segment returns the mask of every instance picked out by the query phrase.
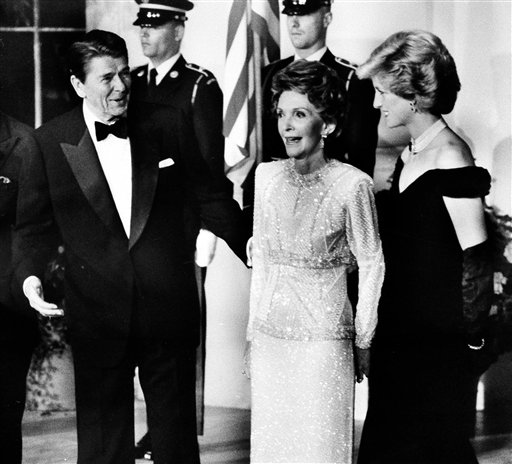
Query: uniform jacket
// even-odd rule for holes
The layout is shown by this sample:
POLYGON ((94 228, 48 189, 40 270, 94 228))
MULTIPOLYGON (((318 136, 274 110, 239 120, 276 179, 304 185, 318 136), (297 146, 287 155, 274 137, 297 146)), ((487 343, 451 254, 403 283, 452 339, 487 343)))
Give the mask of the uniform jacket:
POLYGON ((203 158, 215 175, 224 178, 224 137, 222 132, 223 128, 223 96, 217 81, 212 73, 194 64, 188 63, 181 55, 169 72, 152 92, 148 91, 148 64, 132 70, 132 84, 131 99, 132 105, 147 101, 158 104, 171 105, 182 110, 193 129, 193 135, 203 158))
POLYGON ((36 338, 37 334, 37 321, 35 312, 26 304, 26 300, 20 292, 12 292, 17 287, 12 285, 13 270, 11 248, 13 231, 16 215, 16 206, 18 190, 18 179, 23 157, 27 152, 35 147, 35 141, 32 128, 0 112, 0 176, 3 176, 0 180, 0 305, 3 328, 0 332, 0 339, 36 338))
MULTIPOLYGON (((325 144, 325 150, 331 158, 335 158, 353 165, 372 177, 375 163, 375 154, 377 143, 377 129, 380 112, 373 108, 374 91, 370 80, 359 80, 355 74, 356 66, 343 59, 334 56, 329 48, 322 57, 320 61, 336 71, 347 93, 347 108, 342 123, 342 132, 337 138, 327 137, 325 144)), ((262 71, 263 101, 264 114, 263 121, 263 160, 268 161, 274 158, 287 158, 283 143, 277 131, 277 120, 272 113, 271 100, 271 91, 272 79, 275 74, 293 61, 294 57, 292 56, 267 65, 262 71)))
POLYGON ((62 243, 66 251, 65 294, 65 314, 75 358, 102 365, 113 365, 124 355, 129 337, 134 336, 160 338, 178 346, 196 346, 198 339, 198 298, 194 275, 193 242, 187 235, 184 216, 188 207, 195 209, 199 217, 217 235, 225 240, 239 256, 244 256, 246 236, 241 232, 239 207, 228 192, 221 190, 208 181, 208 174, 193 164, 198 155, 189 148, 190 130, 177 110, 166 109, 165 129, 153 117, 153 112, 137 113, 138 120, 131 119, 129 130, 132 153, 132 212, 130 238, 126 236, 80 107, 47 123, 35 132, 39 147, 27 154, 21 175, 15 246, 16 271, 20 282, 30 275, 42 276, 49 252, 62 243))

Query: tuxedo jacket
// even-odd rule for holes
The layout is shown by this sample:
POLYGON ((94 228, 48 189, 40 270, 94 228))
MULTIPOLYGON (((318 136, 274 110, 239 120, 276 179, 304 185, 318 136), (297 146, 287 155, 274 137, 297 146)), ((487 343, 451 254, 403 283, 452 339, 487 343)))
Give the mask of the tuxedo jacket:
POLYGON ((230 194, 209 182, 206 170, 201 171, 195 160, 200 156, 189 144, 190 130, 179 111, 166 107, 166 124, 159 126, 153 111, 139 111, 130 121, 129 130, 132 155, 132 204, 130 237, 126 236, 80 107, 47 123, 36 131, 37 148, 25 156, 21 177, 14 251, 17 277, 20 282, 30 275, 42 276, 49 254, 61 242, 65 249, 65 316, 75 357, 84 361, 101 365, 114 365, 123 357, 129 340, 133 337, 149 337, 162 339, 177 347, 196 346, 198 339, 198 298, 194 274, 194 240, 185 227, 187 210, 191 209, 214 233, 225 240, 242 259, 247 235, 242 229, 239 207, 230 194))
POLYGON ((0 112, 0 252, 0 312, 2 320, 2 330, 0 330, 0 340, 23 339, 35 339, 37 335, 37 320, 35 312, 29 307, 24 297, 17 287, 12 285, 13 271, 11 247, 13 231, 16 215, 16 208, 18 189, 18 181, 22 160, 26 153, 35 148, 35 141, 32 128, 0 112))
POLYGON ((224 147, 223 124, 223 97, 222 92, 214 75, 209 71, 201 67, 186 61, 182 55, 154 89, 148 89, 148 64, 132 70, 131 106, 135 106, 141 102, 148 102, 160 105, 170 105, 182 110, 188 122, 192 128, 192 133, 201 155, 212 171, 214 175, 221 179, 224 175, 224 147))
MULTIPOLYGON (((359 80, 355 74, 357 67, 345 60, 334 56, 329 48, 319 61, 336 71, 345 90, 346 102, 346 111, 341 123, 341 134, 336 137, 328 137, 325 142, 325 152, 331 157, 353 165, 372 177, 375 163, 375 154, 377 143, 377 128, 380 116, 380 112, 373 107, 374 91, 371 80, 359 80)), ((287 158, 282 140, 277 130, 277 120, 272 111, 271 94, 272 79, 277 72, 293 62, 294 57, 293 56, 271 63, 262 70, 262 95, 264 116, 263 121, 263 160, 268 161, 274 158, 287 158)))

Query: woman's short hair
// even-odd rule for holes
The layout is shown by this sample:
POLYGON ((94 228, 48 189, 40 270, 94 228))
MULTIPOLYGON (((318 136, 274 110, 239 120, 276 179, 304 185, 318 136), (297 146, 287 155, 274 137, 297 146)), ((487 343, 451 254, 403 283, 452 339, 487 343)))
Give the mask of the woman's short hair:
MULTIPOLYGON (((280 71, 273 77, 272 84, 272 109, 275 114, 279 99, 282 93, 286 91, 293 91, 307 96, 312 105, 316 108, 325 123, 338 125, 343 116, 345 105, 344 91, 339 78, 335 71, 322 63, 317 61, 296 60, 280 71)), ((339 129, 335 129, 334 134, 339 133, 339 129)))
POLYGON ((70 75, 74 75, 83 83, 87 73, 87 68, 91 60, 96 57, 109 56, 115 58, 124 58, 128 61, 128 53, 125 41, 121 37, 114 33, 102 30, 92 30, 84 36, 83 40, 75 42, 72 44, 68 52, 67 59, 68 71, 70 75))
POLYGON ((439 37, 429 32, 420 30, 412 30, 398 32, 390 36, 372 52, 368 60, 359 67, 357 73, 358 77, 363 78, 377 77, 387 86, 392 93, 409 100, 415 100, 418 110, 426 111, 437 115, 451 113, 457 98, 457 93, 461 88, 454 60, 439 37))

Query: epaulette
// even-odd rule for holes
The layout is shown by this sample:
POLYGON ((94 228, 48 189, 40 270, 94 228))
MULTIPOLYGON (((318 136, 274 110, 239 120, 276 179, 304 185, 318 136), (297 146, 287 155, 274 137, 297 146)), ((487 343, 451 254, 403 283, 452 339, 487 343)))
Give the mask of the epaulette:
POLYGON ((349 91, 349 90, 351 79, 354 75, 355 74, 357 69, 357 65, 339 57, 335 57, 335 61, 340 64, 348 68, 349 70, 346 81, 345 87, 347 92, 349 91))
POLYGON ((193 63, 188 63, 188 61, 185 65, 185 67, 192 70, 202 74, 207 77, 211 77, 212 75, 212 73, 206 69, 200 66, 193 63))
POLYGON ((200 82, 206 80, 205 85, 209 85, 214 82, 216 82, 216 78, 211 72, 204 68, 193 63, 186 63, 185 66, 186 68, 199 73, 199 74, 195 82, 194 87, 192 93, 191 104, 194 105, 198 87, 200 82))
POLYGON ((340 57, 335 57, 335 61, 338 63, 350 68, 355 71, 356 69, 357 71, 358 66, 357 64, 349 62, 349 61, 340 57))
POLYGON ((193 63, 186 63, 185 67, 198 73, 201 75, 197 82, 198 82, 203 79, 201 78, 203 77, 207 79, 206 84, 207 86, 211 83, 216 81, 216 79, 214 75, 208 70, 200 66, 193 63))

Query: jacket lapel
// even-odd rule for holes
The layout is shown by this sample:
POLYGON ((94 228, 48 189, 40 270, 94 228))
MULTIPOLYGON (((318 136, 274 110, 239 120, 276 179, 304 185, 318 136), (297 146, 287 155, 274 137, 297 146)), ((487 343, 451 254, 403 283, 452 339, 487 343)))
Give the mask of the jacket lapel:
POLYGON ((180 85, 183 81, 183 74, 186 70, 186 62, 183 56, 180 56, 174 65, 169 72, 165 75, 160 83, 157 87, 155 92, 158 97, 163 99, 167 99, 172 98, 176 91, 176 87, 180 85))
POLYGON ((147 65, 138 69, 132 73, 132 80, 131 93, 137 95, 137 99, 144 100, 149 99, 148 90, 148 83, 147 79, 148 69, 148 65, 147 65))
POLYGON ((94 144, 82 118, 81 123, 82 136, 77 144, 62 142, 60 145, 64 155, 83 193, 91 206, 106 226, 115 233, 126 236, 107 181, 105 177, 95 149, 94 144))
POLYGON ((132 94, 137 95, 137 99, 143 101, 160 104, 163 102, 169 102, 168 98, 172 98, 177 86, 179 86, 182 81, 183 74, 186 70, 186 61, 181 55, 171 69, 162 79, 162 80, 156 88, 150 90, 148 87, 148 65, 145 66, 132 74, 132 94))
POLYGON ((159 153, 155 146, 149 139, 149 137, 143 138, 138 135, 135 129, 131 131, 130 139, 132 150, 132 205, 129 247, 132 248, 140 237, 145 226, 152 208, 158 180, 159 168, 158 164, 159 158, 159 153))
POLYGON ((328 48, 322 57, 321 56, 320 62, 328 66, 332 66, 335 62, 336 61, 335 57, 332 52, 331 52, 328 48))

